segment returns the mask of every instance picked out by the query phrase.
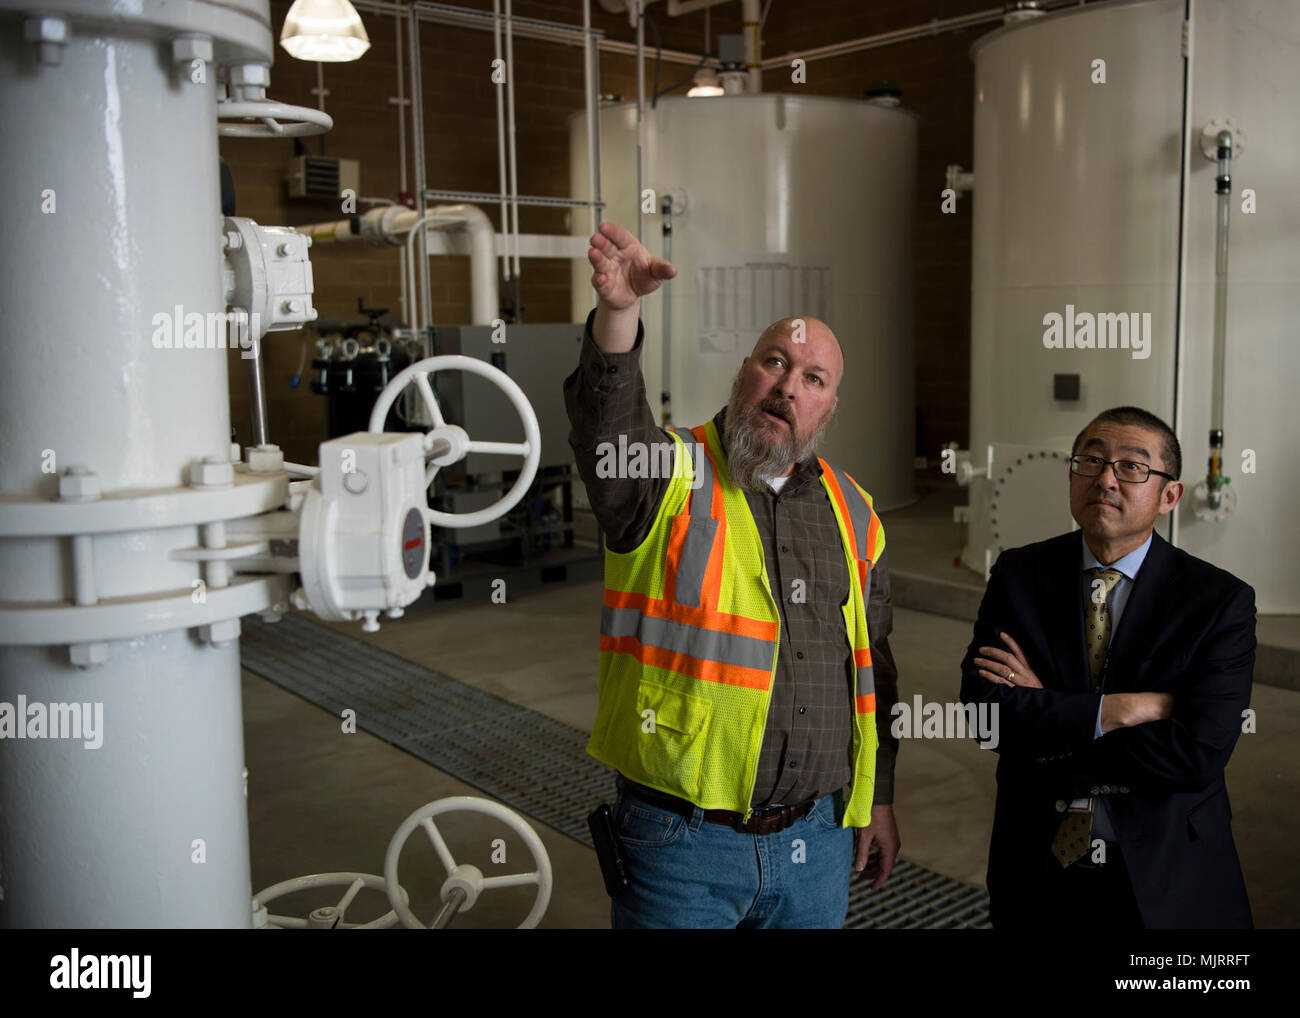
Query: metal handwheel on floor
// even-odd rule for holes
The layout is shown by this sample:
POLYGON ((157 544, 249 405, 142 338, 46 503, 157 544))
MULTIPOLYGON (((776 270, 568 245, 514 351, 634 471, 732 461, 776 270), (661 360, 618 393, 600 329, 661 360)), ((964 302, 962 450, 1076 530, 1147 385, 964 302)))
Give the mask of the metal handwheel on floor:
MULTIPOLYGON (((390 911, 376 919, 366 923, 346 923, 346 911, 359 892, 363 889, 388 893, 388 885, 384 878, 373 874, 346 872, 335 872, 302 876, 274 884, 255 895, 253 901, 255 924, 258 928, 309 929, 387 929, 397 924, 398 918, 396 911, 390 911), (336 905, 316 908, 305 918, 268 914, 266 903, 305 889, 331 886, 348 887, 343 896, 336 905)), ((396 899, 405 905, 409 899, 406 891, 398 885, 396 899)))
POLYGON ((464 355, 442 355, 421 360, 405 368, 388 383, 378 396, 369 421, 369 432, 382 432, 390 407, 409 385, 415 385, 434 424, 425 436, 426 485, 431 485, 439 468, 460 461, 470 452, 517 455, 524 458, 524 464, 513 486, 506 495, 491 506, 466 513, 451 513, 430 509, 425 510, 426 519, 435 525, 453 528, 467 528, 481 525, 499 518, 520 501, 532 483, 540 460, 541 439, 537 418, 523 390, 508 375, 486 362, 464 355), (502 390, 523 422, 525 439, 522 443, 512 443, 472 440, 462 427, 445 422, 428 377, 431 372, 460 369, 483 377, 502 390))
POLYGON ((552 888, 552 871, 548 855, 538 835, 526 821, 512 810, 498 803, 478 797, 456 796, 431 802, 412 813, 398 828, 388 846, 384 870, 391 906, 407 928, 426 928, 410 909, 397 877, 398 862, 402 848, 418 826, 424 828, 448 875, 441 889, 442 909, 429 928, 444 928, 457 912, 464 912, 472 908, 481 892, 495 888, 536 885, 537 891, 532 908, 517 929, 535 928, 547 908, 552 888), (521 837, 529 849, 536 868, 533 872, 485 877, 477 867, 467 864, 457 864, 433 821, 433 817, 457 811, 479 812, 501 820, 521 837))

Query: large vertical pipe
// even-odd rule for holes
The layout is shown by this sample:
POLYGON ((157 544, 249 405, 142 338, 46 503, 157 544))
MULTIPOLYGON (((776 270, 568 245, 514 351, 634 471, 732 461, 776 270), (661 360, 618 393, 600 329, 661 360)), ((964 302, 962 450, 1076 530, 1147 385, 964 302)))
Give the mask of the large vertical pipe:
MULTIPOLYGON (((157 315, 223 312, 215 67, 200 82, 174 68, 171 37, 181 30, 213 39, 218 52, 270 63, 272 42, 265 1, 115 6, 108 21, 70 19, 57 63, 40 63, 33 43, 24 39, 24 5, 0 1, 0 174, 14 194, 0 266, 0 336, 7 366, 0 379, 0 494, 54 499, 58 481, 42 467, 82 464, 95 474, 102 489, 167 488, 184 483, 187 465, 208 455, 226 459, 230 446, 226 349, 158 349, 153 342, 157 315)), ((0 703, 85 703, 103 722, 95 739, 0 738, 0 924, 11 927, 250 927, 251 919, 238 642, 201 643, 194 628, 106 642, 107 659, 84 669, 71 665, 68 644, 0 648, 0 703)), ((200 544, 199 526, 112 535, 0 538, 0 601, 73 602, 72 547, 82 568, 82 601, 189 589, 197 566, 169 558, 170 549, 200 544)))

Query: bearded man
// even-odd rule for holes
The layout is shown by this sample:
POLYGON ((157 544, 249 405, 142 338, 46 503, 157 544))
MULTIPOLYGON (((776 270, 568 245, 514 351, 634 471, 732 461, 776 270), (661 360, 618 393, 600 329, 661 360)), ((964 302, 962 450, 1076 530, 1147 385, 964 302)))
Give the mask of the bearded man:
POLYGON ((600 705, 587 751, 618 771, 618 796, 612 812, 613 838, 626 881, 612 898, 612 927, 751 928, 843 926, 853 870, 882 886, 901 846, 891 804, 897 741, 889 732, 898 679, 887 639, 893 622, 883 529, 867 495, 849 475, 814 454, 833 417, 845 358, 829 326, 812 317, 782 319, 766 329, 738 369, 727 406, 703 426, 662 430, 647 403, 640 365, 640 300, 677 273, 669 262, 652 256, 626 229, 603 222, 588 251, 598 303, 588 320, 578 367, 564 382, 571 446, 607 547, 600 634, 600 705), (672 469, 609 469, 609 451, 618 448, 672 469))

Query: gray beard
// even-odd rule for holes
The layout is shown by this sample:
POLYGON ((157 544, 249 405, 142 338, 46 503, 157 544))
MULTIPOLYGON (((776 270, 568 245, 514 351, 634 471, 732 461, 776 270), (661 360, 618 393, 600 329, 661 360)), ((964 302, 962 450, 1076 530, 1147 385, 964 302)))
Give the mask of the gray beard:
POLYGON ((733 383, 724 419, 724 432, 728 470, 733 482, 743 489, 764 494, 770 490, 763 478, 782 475, 793 464, 801 464, 816 452, 834 415, 834 408, 828 413, 813 433, 800 440, 793 429, 775 441, 769 441, 758 433, 768 426, 757 419, 762 412, 756 406, 747 413, 739 406, 740 375, 739 371, 733 383))

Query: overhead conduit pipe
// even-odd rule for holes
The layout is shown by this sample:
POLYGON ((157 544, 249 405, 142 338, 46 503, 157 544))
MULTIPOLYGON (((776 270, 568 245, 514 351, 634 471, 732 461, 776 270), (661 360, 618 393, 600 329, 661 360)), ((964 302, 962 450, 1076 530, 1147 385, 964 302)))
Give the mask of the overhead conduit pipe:
MULTIPOLYGON (((437 206, 429 210, 425 218, 426 224, 442 229, 461 225, 468 233, 471 265, 471 324, 490 325, 499 315, 499 299, 495 257, 495 232, 491 221, 481 209, 472 204, 458 203, 437 206)), ((409 244, 420 224, 420 213, 400 206, 385 206, 345 219, 294 227, 297 231, 311 237, 314 245, 332 242, 364 241, 377 246, 409 244)), ((430 319, 430 309, 424 308, 412 323, 419 332, 430 319)), ((415 294, 413 283, 408 291, 415 294)))

